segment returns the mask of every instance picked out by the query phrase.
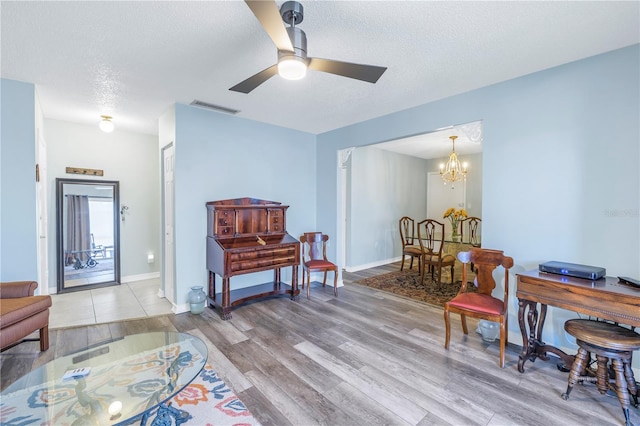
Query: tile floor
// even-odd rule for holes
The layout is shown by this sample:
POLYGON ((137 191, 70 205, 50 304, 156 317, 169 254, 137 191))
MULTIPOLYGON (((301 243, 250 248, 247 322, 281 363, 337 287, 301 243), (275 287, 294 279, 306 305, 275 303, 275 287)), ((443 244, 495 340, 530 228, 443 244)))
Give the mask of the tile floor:
POLYGON ((166 299, 158 297, 158 291, 160 284, 159 278, 151 279, 122 284, 121 285, 71 293, 52 295, 52 307, 50 311, 49 329, 82 325, 96 324, 121 320, 153 316, 171 313, 172 304, 166 299))

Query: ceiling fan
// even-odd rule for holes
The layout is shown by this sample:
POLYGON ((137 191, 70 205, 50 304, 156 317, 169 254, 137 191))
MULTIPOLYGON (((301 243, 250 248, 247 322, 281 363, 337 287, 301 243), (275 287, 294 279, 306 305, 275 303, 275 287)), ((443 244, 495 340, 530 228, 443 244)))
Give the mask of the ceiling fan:
POLYGON ((376 83, 387 68, 376 66, 351 63, 327 59, 315 58, 308 58, 306 53, 307 47, 306 34, 295 26, 302 22, 304 16, 303 7, 298 1, 285 1, 279 10, 275 1, 245 0, 248 5, 278 49, 278 63, 271 66, 261 71, 229 89, 230 90, 247 94, 278 73, 284 78, 294 80, 303 78, 307 69, 330 73, 372 83, 376 83), (289 28, 285 26, 283 22, 289 24, 289 28))

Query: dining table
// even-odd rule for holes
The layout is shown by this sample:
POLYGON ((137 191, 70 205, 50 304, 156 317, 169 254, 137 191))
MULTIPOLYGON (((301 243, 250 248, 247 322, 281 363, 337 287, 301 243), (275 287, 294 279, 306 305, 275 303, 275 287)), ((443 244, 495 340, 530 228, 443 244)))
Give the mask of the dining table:
MULTIPOLYGON (((462 271, 463 263, 458 260, 457 257, 458 253, 469 250, 475 246, 468 242, 454 241, 449 239, 445 239, 444 243, 443 252, 442 251, 443 256, 447 254, 453 255, 456 260, 454 267, 454 277, 453 281, 454 283, 458 280, 462 280, 462 271)), ((442 268, 442 282, 451 282, 451 275, 450 268, 442 268)))

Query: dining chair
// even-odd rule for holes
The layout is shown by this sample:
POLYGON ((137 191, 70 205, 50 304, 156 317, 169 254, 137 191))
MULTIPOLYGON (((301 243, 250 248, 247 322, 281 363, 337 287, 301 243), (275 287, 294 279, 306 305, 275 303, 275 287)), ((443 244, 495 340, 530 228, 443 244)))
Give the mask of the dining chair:
POLYGON ((407 216, 403 216, 399 221, 399 225, 400 237, 402 245, 402 253, 401 272, 403 269, 406 256, 410 256, 410 262, 409 269, 413 268, 414 257, 418 259, 419 272, 422 270, 421 264, 422 254, 422 250, 417 240, 415 226, 415 220, 407 216))
POLYGON ((480 231, 480 227, 482 220, 481 218, 477 217, 470 216, 460 222, 460 228, 461 242, 469 243, 474 247, 481 247, 480 231))
POLYGON ((438 280, 438 284, 441 285, 442 268, 451 267, 451 282, 453 285, 454 279, 454 274, 455 256, 448 254, 443 254, 444 242, 444 234, 445 224, 432 219, 425 219, 417 224, 417 231, 421 252, 421 283, 424 283, 425 270, 428 268, 431 272, 432 279, 435 279, 434 274, 437 269, 438 280))
POLYGON ((327 260, 326 252, 326 248, 329 236, 319 232, 306 232, 299 238, 302 245, 303 272, 302 283, 302 290, 305 286, 305 275, 307 284, 307 298, 310 298, 310 276, 311 272, 324 272, 323 287, 325 287, 327 278, 327 274, 330 270, 334 272, 334 295, 337 296, 337 276, 338 274, 337 265, 327 260))
POLYGON ((508 339, 508 308, 509 270, 513 265, 513 258, 504 255, 503 251, 478 248, 471 248, 470 252, 460 252, 457 257, 463 264, 461 286, 456 296, 446 303, 444 308, 445 332, 445 349, 449 349, 450 337, 450 313, 460 313, 463 332, 466 336, 468 333, 466 318, 468 316, 489 321, 498 322, 500 327, 500 355, 499 366, 504 369, 505 361, 505 350, 508 339), (504 292, 502 298, 495 297, 491 294, 496 287, 496 283, 493 277, 494 270, 500 266, 504 269, 504 292), (476 268, 477 292, 467 292, 468 281, 467 276, 467 266, 468 262, 473 262, 476 268))

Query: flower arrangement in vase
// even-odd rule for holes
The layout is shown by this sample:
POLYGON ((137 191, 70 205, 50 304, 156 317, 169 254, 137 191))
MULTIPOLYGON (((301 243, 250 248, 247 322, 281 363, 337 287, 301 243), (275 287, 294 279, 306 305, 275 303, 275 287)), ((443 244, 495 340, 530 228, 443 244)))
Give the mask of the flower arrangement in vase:
POLYGON ((460 240, 459 231, 459 222, 468 217, 467 212, 463 209, 457 210, 453 207, 446 210, 442 218, 448 218, 452 226, 452 241, 457 242, 460 240))

